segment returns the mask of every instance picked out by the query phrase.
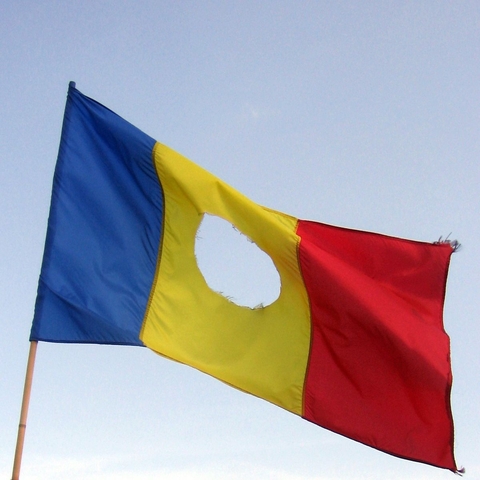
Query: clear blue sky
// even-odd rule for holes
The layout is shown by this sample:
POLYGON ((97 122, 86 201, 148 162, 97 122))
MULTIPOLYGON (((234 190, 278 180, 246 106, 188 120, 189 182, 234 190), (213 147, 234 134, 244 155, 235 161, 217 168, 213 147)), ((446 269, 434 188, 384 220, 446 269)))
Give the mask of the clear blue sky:
MULTIPOLYGON (((480 224, 479 220, 480 148, 480 3, 476 1, 316 1, 42 1, 3 1, 0 6, 0 363, 0 478, 10 478, 27 356, 29 334, 44 243, 52 183, 68 82, 73 79, 83 93, 95 98, 161 142, 171 146, 261 204, 306 219, 426 241, 450 234, 462 242, 463 249, 452 257, 445 308, 445 327, 451 338, 454 383, 452 400, 455 424, 457 463, 467 468, 467 478, 480 478, 480 224)), ((310 480, 453 479, 451 472, 394 458, 336 435, 258 399, 236 391, 207 376, 141 348, 39 344, 22 470, 23 480, 250 479, 310 480)), ((222 259, 236 248, 228 233, 218 237, 204 235, 206 273, 240 301, 268 301, 276 286, 267 263, 250 263, 234 253, 227 269, 222 259)))

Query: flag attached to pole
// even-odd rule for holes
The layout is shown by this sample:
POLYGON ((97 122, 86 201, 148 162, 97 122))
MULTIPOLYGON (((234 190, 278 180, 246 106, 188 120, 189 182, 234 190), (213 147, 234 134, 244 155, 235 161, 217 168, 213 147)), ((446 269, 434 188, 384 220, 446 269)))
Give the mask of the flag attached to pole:
POLYGON ((306 221, 257 205, 222 181, 169 148, 157 142, 102 105, 80 93, 71 82, 69 89, 54 181, 43 264, 30 339, 38 341, 132 345, 145 346, 162 355, 192 366, 244 391, 264 399, 321 426, 387 453, 456 471, 453 449, 453 423, 450 405, 451 375, 449 339, 443 328, 443 308, 448 267, 453 247, 448 243, 429 244, 306 221), (194 252, 195 236, 204 214, 219 216, 232 224, 272 258, 281 279, 280 297, 268 307, 254 309, 238 306, 209 288, 198 267, 194 252))

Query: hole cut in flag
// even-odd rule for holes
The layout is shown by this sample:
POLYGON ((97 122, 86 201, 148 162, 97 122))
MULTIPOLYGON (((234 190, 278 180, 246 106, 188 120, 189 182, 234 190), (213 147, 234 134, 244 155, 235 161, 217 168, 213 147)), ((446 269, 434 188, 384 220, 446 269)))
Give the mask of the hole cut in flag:
POLYGON ((209 287, 237 305, 250 308, 263 308, 271 304, 280 296, 280 278, 274 264, 269 256, 258 248, 256 244, 245 236, 233 225, 216 216, 205 214, 196 235, 195 252, 198 266, 209 287))

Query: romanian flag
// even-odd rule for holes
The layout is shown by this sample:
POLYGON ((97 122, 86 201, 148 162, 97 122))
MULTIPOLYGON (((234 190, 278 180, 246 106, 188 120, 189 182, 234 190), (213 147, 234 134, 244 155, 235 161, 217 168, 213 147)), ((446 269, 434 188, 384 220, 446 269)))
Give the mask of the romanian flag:
POLYGON ((102 105, 80 93, 71 82, 69 89, 54 182, 44 255, 30 340, 42 341, 146 346, 159 354, 191 366, 245 392, 253 394, 321 426, 392 455, 457 471, 453 451, 453 424, 450 403, 451 377, 449 338, 443 328, 443 308, 448 267, 453 247, 447 243, 429 244, 306 221, 260 206, 168 147, 162 145, 102 105), (238 306, 209 288, 195 260, 195 236, 205 213, 217 216, 231 223, 271 257, 281 279, 280 297, 268 307, 254 309, 238 306))

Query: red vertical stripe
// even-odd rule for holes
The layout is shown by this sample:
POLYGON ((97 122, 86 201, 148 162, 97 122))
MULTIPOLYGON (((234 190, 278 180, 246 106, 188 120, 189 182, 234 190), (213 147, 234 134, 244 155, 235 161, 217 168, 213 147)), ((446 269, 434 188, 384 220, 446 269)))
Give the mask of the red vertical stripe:
POLYGON ((304 221, 300 221, 297 232, 301 238, 299 255, 302 272, 310 301, 312 324, 312 342, 304 395, 304 418, 326 428, 391 454, 449 469, 456 470, 453 454, 453 425, 450 407, 451 371, 449 353, 449 339, 443 328, 443 308, 447 271, 452 248, 448 245, 436 245, 411 241, 304 221))

